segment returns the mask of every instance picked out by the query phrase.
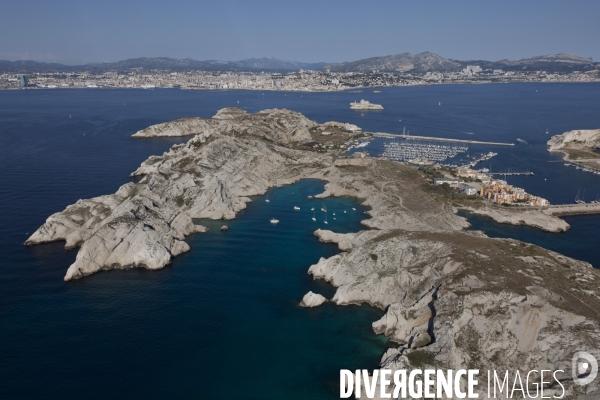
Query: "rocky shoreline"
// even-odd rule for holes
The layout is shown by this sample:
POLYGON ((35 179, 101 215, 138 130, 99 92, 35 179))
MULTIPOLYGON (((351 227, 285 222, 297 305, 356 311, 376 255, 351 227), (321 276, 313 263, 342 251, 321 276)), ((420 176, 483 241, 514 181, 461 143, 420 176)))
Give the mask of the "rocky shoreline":
MULTIPOLYGON (((479 232, 467 231, 467 220, 457 215, 455 206, 423 190, 421 173, 406 165, 382 159, 362 158, 338 158, 334 154, 307 151, 300 145, 312 141, 311 131, 321 125, 297 113, 285 110, 265 110, 255 114, 232 108, 219 111, 213 119, 190 119, 156 125, 136 133, 134 137, 195 135, 187 143, 175 145, 161 156, 150 157, 131 175, 143 177, 138 183, 125 184, 114 194, 80 201, 53 215, 25 242, 30 245, 64 239, 67 248, 80 247, 76 260, 68 269, 64 280, 76 279, 105 269, 139 267, 158 269, 170 263, 175 256, 189 250, 185 236, 207 229, 193 221, 197 218, 231 219, 250 202, 248 196, 264 194, 269 187, 294 182, 303 178, 317 178, 327 182, 323 193, 314 197, 353 196, 371 208, 362 224, 370 229, 346 235, 318 229, 315 233, 319 240, 337 244, 341 253, 312 265, 308 271, 316 279, 324 279, 337 288, 331 302, 340 305, 369 303, 386 311, 382 319, 373 322, 373 332, 385 334, 400 346, 384 353, 380 366, 393 369, 416 368, 521 370, 563 369, 567 398, 600 393, 597 382, 582 388, 572 383, 570 359, 574 353, 583 349, 600 357, 598 342, 600 338, 600 274, 591 265, 527 243, 506 239, 492 239, 479 232)), ((317 306, 326 299, 311 292, 303 300, 304 306, 317 306)), ((533 214, 521 220, 548 227, 549 221, 533 214)), ((560 223, 553 219, 551 224, 564 228, 560 223)))

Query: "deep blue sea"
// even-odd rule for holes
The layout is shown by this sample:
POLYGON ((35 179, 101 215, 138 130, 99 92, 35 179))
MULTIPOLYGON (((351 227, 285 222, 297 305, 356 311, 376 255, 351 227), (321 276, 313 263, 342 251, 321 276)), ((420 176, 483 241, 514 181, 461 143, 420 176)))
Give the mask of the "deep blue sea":
MULTIPOLYGON (((251 112, 274 107, 296 110, 320 122, 332 120, 356 123, 365 130, 400 133, 405 126, 413 134, 496 141, 514 141, 518 136, 529 143, 515 148, 492 148, 499 154, 490 161, 493 171, 505 168, 533 170, 535 177, 510 177, 506 180, 555 203, 572 202, 577 192, 585 190, 588 201, 600 194, 600 177, 563 166, 558 155, 545 152, 546 128, 554 135, 572 129, 600 128, 600 84, 508 84, 504 85, 449 85, 381 89, 384 93, 297 93, 242 91, 204 92, 172 90, 62 90, 0 91, 0 239, 3 244, 0 265, 0 399, 132 399, 234 399, 337 399, 339 368, 375 368, 386 347, 386 337, 374 335, 369 325, 383 313, 367 306, 338 307, 328 304, 310 311, 297 306, 308 289, 331 296, 334 290, 327 284, 313 281, 307 273, 309 265, 338 252, 334 245, 319 243, 311 232, 324 225, 320 214, 313 223, 310 207, 319 208, 321 202, 306 200, 307 195, 322 192, 323 182, 309 180, 269 191, 270 204, 258 197, 229 224, 229 232, 219 232, 222 221, 204 221, 212 230, 188 237, 192 251, 176 258, 171 265, 160 271, 135 270, 102 272, 67 284, 62 279, 77 251, 64 251, 63 242, 27 247, 22 242, 52 214, 81 199, 115 192, 143 160, 189 138, 133 140, 129 135, 151 124, 188 116, 210 117, 220 108, 237 105, 251 112), (348 103, 362 98, 385 105, 381 112, 350 111, 348 103), (275 227, 267 222, 272 216, 282 221, 275 227)), ((600 266, 598 236, 600 216, 567 217, 572 229, 562 234, 548 234, 530 228, 499 225, 482 218, 469 218, 474 227, 494 236, 513 237, 535 243, 600 266)), ((340 232, 359 231, 365 209, 349 198, 326 199, 327 208, 336 212, 336 222, 330 216, 328 228, 340 232)), ((382 144, 375 140, 368 149, 375 156, 382 144)))

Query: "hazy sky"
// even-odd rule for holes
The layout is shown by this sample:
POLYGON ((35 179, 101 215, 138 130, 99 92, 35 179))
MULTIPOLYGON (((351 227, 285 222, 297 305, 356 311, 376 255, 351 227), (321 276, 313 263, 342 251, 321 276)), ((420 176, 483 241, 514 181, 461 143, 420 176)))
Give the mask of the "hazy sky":
POLYGON ((237 60, 245 58, 267 56, 306 62, 338 62, 405 52, 416 53, 430 51, 446 57, 460 60, 518 58, 550 53, 567 52, 600 60, 600 1, 514 1, 510 0, 444 1, 334 1, 330 0, 264 1, 144 1, 130 0, 76 1, 20 0, 2 2, 0 9, 0 59, 25 59, 72 64, 117 61, 129 58, 162 56, 178 58, 237 60))

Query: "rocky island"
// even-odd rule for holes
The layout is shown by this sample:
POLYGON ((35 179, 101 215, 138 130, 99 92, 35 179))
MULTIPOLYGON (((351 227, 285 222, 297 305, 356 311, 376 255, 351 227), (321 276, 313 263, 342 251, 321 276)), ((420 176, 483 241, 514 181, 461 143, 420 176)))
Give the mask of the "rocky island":
POLYGON ((360 102, 354 102, 350 103, 350 108, 354 110, 383 110, 383 106, 378 104, 371 103, 368 101, 364 100, 360 100, 360 102))
MULTIPOLYGON (((132 175, 143 177, 138 183, 126 183, 114 194, 80 201, 51 216, 25 243, 30 245, 64 239, 67 248, 80 247, 75 261, 68 269, 64 280, 76 279, 106 269, 140 267, 158 270, 189 249, 185 236, 206 230, 195 218, 231 219, 251 201, 248 196, 264 194, 269 187, 287 184, 309 177, 327 182, 319 198, 331 196, 353 196, 371 208, 362 224, 368 229, 357 233, 339 234, 325 229, 314 232, 319 241, 335 243, 342 252, 312 265, 308 272, 316 279, 323 279, 337 288, 331 301, 339 306, 368 303, 385 311, 382 317, 371 325, 374 332, 384 334, 397 344, 382 356, 380 367, 394 370, 420 368, 500 370, 521 371, 523 377, 529 370, 565 370, 559 376, 569 399, 591 399, 600 396, 598 381, 581 387, 572 382, 571 357, 582 349, 600 358, 600 273, 589 264, 518 240, 489 238, 481 232, 465 230, 470 224, 457 214, 453 203, 426 191, 422 174, 406 164, 368 157, 348 158, 308 150, 302 145, 313 140, 322 125, 292 111, 273 109, 251 114, 232 107, 219 111, 212 119, 193 118, 156 125, 136 133, 134 137, 195 135, 186 143, 175 145, 162 155, 149 157, 132 175)), ((318 306, 326 299, 310 291, 302 301, 302 306, 318 306)), ((560 394, 560 387, 549 385, 544 395, 560 394)))

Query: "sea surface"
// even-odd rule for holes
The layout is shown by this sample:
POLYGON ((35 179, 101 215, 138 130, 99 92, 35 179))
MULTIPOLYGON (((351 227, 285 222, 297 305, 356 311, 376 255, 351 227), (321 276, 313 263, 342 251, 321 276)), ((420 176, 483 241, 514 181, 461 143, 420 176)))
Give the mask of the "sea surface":
MULTIPOLYGON (((366 209, 348 197, 309 202, 306 197, 323 191, 323 182, 308 180, 269 191, 269 203, 259 196, 228 225, 229 232, 220 232, 221 221, 204 221, 211 231, 188 237, 191 251, 176 258, 173 263, 161 271, 132 270, 102 272, 73 282, 63 283, 63 277, 77 250, 65 251, 63 242, 27 247, 22 242, 52 214, 81 199, 115 192, 143 160, 189 138, 132 139, 129 135, 152 124, 189 116, 211 117, 220 107, 237 106, 252 112, 267 108, 289 108, 320 122, 332 120, 355 123, 367 131, 399 133, 406 127, 412 134, 494 141, 528 141, 513 148, 478 146, 473 152, 492 150, 500 154, 481 167, 534 171, 534 177, 507 177, 509 182, 557 203, 571 203, 579 190, 586 193, 586 201, 600 195, 600 177, 564 166, 558 154, 547 154, 545 144, 549 137, 567 130, 600 128, 600 84, 500 84, 383 88, 380 95, 364 89, 359 93, 316 93, 241 91, 206 92, 173 90, 52 90, 0 91, 0 238, 2 245, 0 268, 0 399, 132 399, 192 398, 197 399, 338 399, 339 369, 375 368, 387 345, 385 337, 373 335, 370 325, 383 311, 366 306, 339 307, 329 304, 308 311, 297 304, 309 289, 331 297, 335 290, 326 283, 315 281, 307 274, 309 265, 339 252, 334 245, 319 243, 312 231, 319 227, 341 232, 359 231, 366 209), (370 112, 351 111, 348 103, 361 98, 385 105, 384 111, 370 112), (330 211, 327 226, 319 210, 322 202, 330 211), (311 206, 316 208, 317 223, 312 221, 311 206), (274 226, 268 222, 272 216, 282 221, 274 226)), ((492 236, 511 237, 536 243, 600 267, 598 239, 600 216, 566 217, 572 228, 564 234, 549 234, 530 228, 495 224, 487 219, 468 216, 474 229, 482 229, 492 236)), ((376 140, 366 149, 373 155, 380 153, 382 140, 376 140)))

